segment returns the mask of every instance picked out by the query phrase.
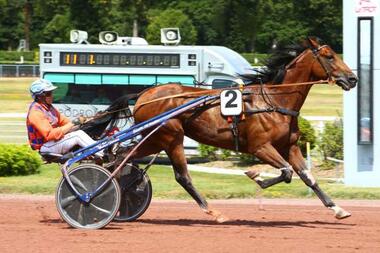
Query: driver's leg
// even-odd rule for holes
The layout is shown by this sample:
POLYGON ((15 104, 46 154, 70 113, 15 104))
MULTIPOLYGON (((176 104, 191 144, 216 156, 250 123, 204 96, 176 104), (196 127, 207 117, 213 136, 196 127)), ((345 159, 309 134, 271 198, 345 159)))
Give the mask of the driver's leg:
MULTIPOLYGON (((58 141, 50 141, 44 144, 41 148, 41 152, 49 152, 62 154, 66 154, 76 146, 85 147, 95 143, 95 141, 88 135, 83 131, 79 130, 66 134, 64 138, 58 141)), ((101 157, 103 157, 103 151, 100 151, 95 154, 101 157)))

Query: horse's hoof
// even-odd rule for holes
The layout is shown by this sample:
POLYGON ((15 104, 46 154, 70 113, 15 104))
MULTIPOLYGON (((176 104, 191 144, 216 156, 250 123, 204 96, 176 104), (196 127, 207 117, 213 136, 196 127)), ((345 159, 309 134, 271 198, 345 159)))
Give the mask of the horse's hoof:
POLYGON ((348 212, 342 209, 342 211, 336 214, 335 217, 338 219, 343 219, 347 218, 351 216, 351 213, 348 212))
POLYGON ((257 171, 255 170, 248 170, 250 171, 246 171, 245 173, 249 178, 253 180, 261 174, 257 171))
POLYGON ((342 208, 338 206, 334 206, 329 208, 333 210, 335 214, 335 218, 340 219, 342 219, 347 218, 351 216, 351 213, 350 213, 346 211, 342 208))
POLYGON ((214 217, 214 219, 218 222, 216 223, 221 223, 225 222, 229 220, 229 218, 221 214, 221 212, 214 210, 204 210, 206 214, 208 214, 214 217))
POLYGON ((229 218, 223 215, 218 215, 216 218, 217 223, 223 223, 228 221, 229 219, 229 218))

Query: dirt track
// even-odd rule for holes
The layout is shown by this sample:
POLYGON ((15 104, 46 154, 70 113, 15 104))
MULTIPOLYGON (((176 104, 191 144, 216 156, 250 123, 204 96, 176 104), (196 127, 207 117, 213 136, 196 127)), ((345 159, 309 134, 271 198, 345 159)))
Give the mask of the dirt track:
POLYGON ((136 223, 112 223, 102 230, 90 231, 72 229, 62 222, 56 210, 53 197, 18 196, 0 195, 0 252, 163 252, 281 252, 358 252, 380 252, 380 201, 338 202, 354 215, 343 221, 335 220, 331 212, 320 205, 318 201, 263 200, 264 211, 260 209, 256 200, 229 201, 211 201, 212 206, 227 215, 231 220, 223 224, 217 224, 191 201, 154 201, 148 210, 136 223))

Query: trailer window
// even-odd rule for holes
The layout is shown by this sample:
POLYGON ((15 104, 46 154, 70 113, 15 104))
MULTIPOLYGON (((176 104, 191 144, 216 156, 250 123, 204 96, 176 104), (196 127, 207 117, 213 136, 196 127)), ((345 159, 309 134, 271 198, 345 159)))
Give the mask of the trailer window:
POLYGON ((213 80, 212 84, 212 88, 214 89, 223 88, 236 87, 237 85, 237 83, 231 80, 221 79, 216 79, 214 80, 213 80))

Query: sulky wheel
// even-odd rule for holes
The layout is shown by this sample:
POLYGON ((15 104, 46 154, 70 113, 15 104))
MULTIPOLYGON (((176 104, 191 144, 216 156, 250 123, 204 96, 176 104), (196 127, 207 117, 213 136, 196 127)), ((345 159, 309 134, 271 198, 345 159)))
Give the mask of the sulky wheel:
POLYGON ((124 167, 119 181, 121 189, 121 201, 119 210, 115 218, 116 221, 133 221, 140 217, 147 209, 150 204, 152 196, 152 186, 149 177, 143 170, 139 169, 135 166, 128 165, 124 167))
MULTIPOLYGON (((79 199, 74 193, 67 182, 66 178, 62 178, 58 185, 56 192, 56 205, 60 215, 68 224, 75 228, 88 229, 97 229, 106 226, 115 216, 119 208, 121 197, 119 184, 116 179, 113 178, 97 195, 92 197, 89 203, 87 203, 79 199)), ((74 186, 78 191, 79 193, 94 192, 106 179, 110 177, 110 172, 97 165, 88 163, 80 165, 72 169, 68 173, 70 178, 74 186)))

